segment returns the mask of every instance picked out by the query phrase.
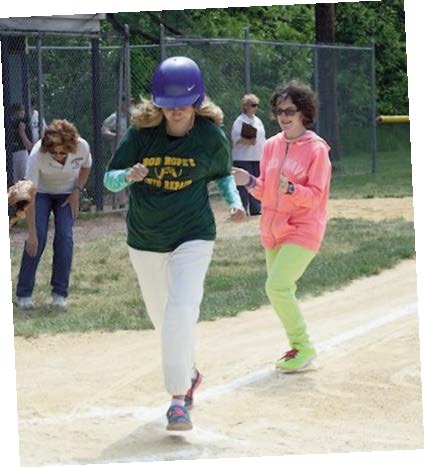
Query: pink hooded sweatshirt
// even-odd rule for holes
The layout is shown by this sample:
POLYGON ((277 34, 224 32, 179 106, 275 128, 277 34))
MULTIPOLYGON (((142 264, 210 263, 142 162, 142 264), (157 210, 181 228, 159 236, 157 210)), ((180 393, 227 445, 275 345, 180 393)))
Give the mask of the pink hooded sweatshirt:
POLYGON ((262 243, 265 248, 273 248, 285 244, 295 244, 314 251, 318 251, 321 245, 327 223, 327 208, 331 175, 331 164, 329 158, 329 145, 313 131, 308 130, 295 140, 285 140, 284 131, 270 138, 266 142, 260 165, 260 175, 256 180, 256 186, 250 192, 254 197, 262 201, 262 213, 260 224, 262 243), (281 172, 294 184, 294 194, 282 194, 279 184, 281 172))

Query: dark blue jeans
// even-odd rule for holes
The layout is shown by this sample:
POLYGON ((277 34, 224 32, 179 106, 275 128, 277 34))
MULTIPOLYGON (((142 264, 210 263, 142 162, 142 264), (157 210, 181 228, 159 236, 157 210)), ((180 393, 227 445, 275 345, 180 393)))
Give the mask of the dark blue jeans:
MULTIPOLYGON (((248 193, 248 192, 244 186, 237 186, 245 211, 251 215, 257 215, 261 214, 261 202, 248 193)), ((260 173, 260 161, 239 161, 235 160, 232 164, 236 167, 244 169, 254 176, 258 177, 260 173)))
POLYGON ((68 296, 69 281, 73 255, 73 227, 74 221, 69 204, 63 207, 62 206, 69 194, 57 194, 37 193, 35 201, 35 219, 38 242, 38 249, 36 257, 29 256, 26 251, 26 244, 22 257, 16 293, 17 297, 27 297, 31 296, 34 288, 37 269, 47 241, 49 218, 51 212, 53 212, 55 228, 53 244, 53 259, 51 281, 52 293, 66 297, 68 296))

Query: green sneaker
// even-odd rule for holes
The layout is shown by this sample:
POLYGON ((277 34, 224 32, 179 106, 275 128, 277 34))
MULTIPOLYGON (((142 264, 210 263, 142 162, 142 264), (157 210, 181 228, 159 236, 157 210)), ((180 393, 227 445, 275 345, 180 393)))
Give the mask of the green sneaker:
POLYGON ((308 366, 311 362, 317 355, 316 351, 314 347, 301 347, 299 346, 292 349, 284 354, 276 363, 276 367, 280 369, 285 372, 294 372, 304 368, 308 366))

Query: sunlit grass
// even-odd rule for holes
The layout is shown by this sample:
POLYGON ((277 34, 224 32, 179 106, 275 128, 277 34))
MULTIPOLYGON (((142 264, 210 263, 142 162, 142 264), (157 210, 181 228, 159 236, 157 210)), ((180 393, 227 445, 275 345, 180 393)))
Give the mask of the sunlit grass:
MULTIPOLYGON (((37 307, 34 311, 24 312, 15 308, 14 315, 15 331, 17 335, 33 336, 42 333, 112 331, 122 329, 143 329, 151 327, 142 299, 135 274, 130 263, 124 234, 105 235, 99 238, 87 240, 82 239, 76 244, 71 279, 68 312, 57 312, 48 306, 50 300, 51 248, 47 247, 40 264, 34 296, 37 307)), ((414 233, 413 224, 400 219, 378 222, 344 219, 334 219, 329 222, 322 249, 299 282, 297 296, 317 295, 327 290, 335 290, 360 277, 376 274, 404 259, 414 257, 414 233)), ((268 302, 264 288, 266 277, 264 253, 259 235, 246 237, 217 240, 213 259, 206 278, 204 299, 201 308, 201 319, 211 320, 224 316, 232 316, 243 310, 253 310, 268 302)), ((16 278, 21 254, 21 248, 12 248, 12 278, 16 278)))

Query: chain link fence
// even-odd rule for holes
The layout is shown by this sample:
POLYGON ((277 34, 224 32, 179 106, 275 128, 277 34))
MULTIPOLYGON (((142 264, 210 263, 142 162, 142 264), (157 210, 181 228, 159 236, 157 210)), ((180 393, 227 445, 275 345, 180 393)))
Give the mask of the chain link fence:
POLYGON ((85 37, 69 37, 37 34, 24 37, 2 36, 2 51, 6 164, 9 185, 22 176, 14 162, 17 150, 29 152, 30 147, 25 147, 18 129, 20 121, 24 123, 26 136, 31 143, 35 143, 39 138, 44 128, 54 119, 66 119, 74 123, 82 137, 89 142, 93 158, 93 166, 87 186, 85 201, 96 205, 98 210, 103 209, 104 196, 109 195, 103 187, 103 173, 116 143, 102 138, 102 123, 111 114, 123 109, 119 104, 126 92, 124 81, 125 57, 125 38, 107 39, 107 44, 100 44, 99 38, 85 37), (24 108, 24 113, 18 114, 17 108, 24 108))
POLYGON ((373 47, 324 46, 258 41, 239 40, 183 39, 179 38, 177 42, 166 44, 166 56, 184 55, 194 59, 199 65, 203 73, 207 94, 223 109, 225 117, 224 126, 227 136, 230 136, 232 124, 240 113, 239 102, 244 94, 252 92, 258 96, 261 103, 256 115, 263 121, 267 137, 276 134, 280 129, 271 115, 270 98, 277 85, 292 79, 298 79, 310 85, 318 94, 321 104, 314 130, 326 139, 332 147, 332 161, 336 174, 355 174, 368 173, 375 170, 376 151, 375 134, 375 99, 373 59, 373 47), (333 76, 333 84, 329 82, 333 76))
POLYGON ((30 141, 37 139, 44 126, 56 118, 65 118, 74 123, 82 136, 90 145, 93 157, 93 166, 87 187, 88 195, 97 210, 102 210, 112 197, 103 187, 103 174, 117 141, 106 140, 102 135, 102 124, 107 117, 116 113, 116 135, 123 135, 118 127, 122 117, 128 124, 130 99, 150 98, 152 75, 160 60, 168 56, 181 55, 188 56, 198 63, 204 76, 206 92, 224 111, 224 130, 229 138, 232 125, 240 112, 239 103, 244 93, 255 93, 261 101, 257 114, 264 124, 267 138, 279 132, 278 124, 271 118, 269 99, 276 86, 287 80, 299 79, 311 85, 318 93, 321 103, 319 115, 314 129, 330 143, 335 174, 363 174, 376 170, 376 145, 374 59, 374 47, 327 46, 250 40, 247 33, 245 39, 224 39, 174 38, 162 36, 162 43, 155 45, 131 45, 127 36, 71 37, 39 34, 25 36, 1 36, 8 185, 14 181, 14 153, 27 150, 18 130, 18 121, 24 121, 26 135, 30 141), (23 108, 24 116, 18 114, 19 105, 23 108))

